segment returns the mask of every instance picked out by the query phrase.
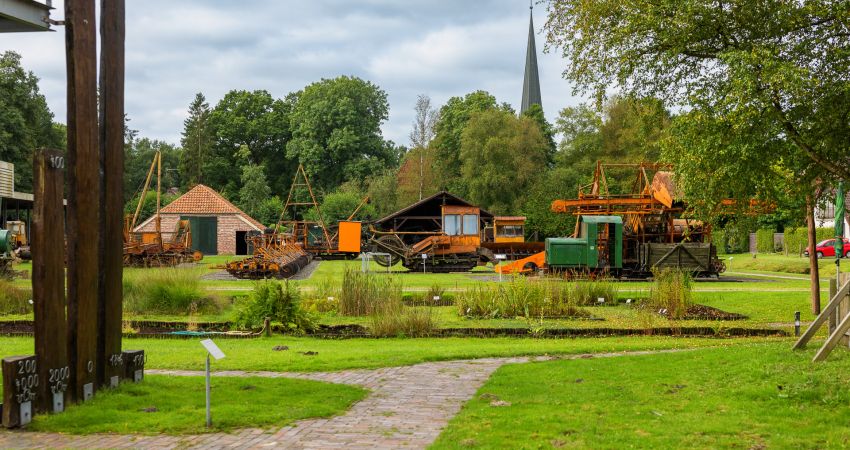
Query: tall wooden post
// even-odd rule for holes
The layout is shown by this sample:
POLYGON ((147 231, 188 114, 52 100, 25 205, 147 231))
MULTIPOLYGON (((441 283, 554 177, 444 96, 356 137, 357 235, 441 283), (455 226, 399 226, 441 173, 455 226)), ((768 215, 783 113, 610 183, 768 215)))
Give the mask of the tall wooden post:
POLYGON ((97 371, 97 338, 99 282, 100 212, 100 165, 98 139, 96 32, 94 0, 66 0, 65 7, 68 113, 67 130, 68 218, 67 235, 68 262, 68 352, 70 367, 69 391, 73 400, 82 401, 94 394, 97 371))
POLYGON ((101 268, 101 301, 99 306, 98 383, 102 385, 114 386, 123 375, 124 370, 121 350, 122 320, 123 230, 124 113, 124 66, 125 0, 101 0, 100 119, 100 150, 103 166, 103 185, 104 199, 101 210, 103 224, 101 268))
POLYGON ((58 345, 67 332, 65 292, 64 211, 63 201, 65 156, 59 151, 40 149, 35 154, 33 167, 34 171, 34 209, 32 223, 32 281, 35 325, 34 334, 39 379, 36 411, 62 412, 67 401, 68 379, 70 375, 66 346, 58 345))
POLYGON ((810 274, 811 286, 810 284, 811 294, 812 311, 814 315, 820 314, 821 310, 820 298, 819 269, 815 246, 817 245, 816 226, 814 214, 815 199, 810 195, 806 199, 807 231, 809 250, 810 274))

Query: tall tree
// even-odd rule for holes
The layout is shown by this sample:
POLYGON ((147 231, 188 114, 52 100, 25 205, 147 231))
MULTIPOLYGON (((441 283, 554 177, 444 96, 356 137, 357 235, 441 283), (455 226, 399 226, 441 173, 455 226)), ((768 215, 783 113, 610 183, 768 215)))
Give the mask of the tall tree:
POLYGON ((211 187, 235 197, 241 188, 241 167, 244 161, 265 167, 266 177, 273 192, 286 192, 297 164, 286 156, 285 147, 290 138, 289 117, 291 102, 275 99, 265 90, 248 91, 240 90, 231 90, 216 105, 210 113, 209 125, 214 136, 214 143, 210 153, 210 157, 205 159, 203 167, 204 178, 211 187), (248 155, 241 155, 240 150, 245 145, 249 150, 248 155))
POLYGON ((511 213, 519 209, 526 193, 535 183, 541 181, 540 175, 545 171, 548 145, 537 124, 527 117, 518 118, 509 112, 497 110, 489 110, 472 114, 462 134, 460 158, 461 162, 461 173, 467 183, 469 200, 483 208, 499 213, 511 213))
MULTIPOLYGON (((850 60, 850 3, 825 1, 741 0, 734 2, 699 0, 666 0, 651 2, 556 0, 549 3, 548 43, 561 48, 572 63, 566 74, 581 90, 593 92, 600 99, 614 84, 629 93, 653 95, 688 109, 679 124, 685 144, 673 145, 669 156, 675 160, 688 196, 698 196, 703 202, 691 202, 706 214, 716 212, 717 201, 728 194, 752 193, 769 200, 776 183, 790 182, 786 187, 811 199, 815 187, 836 179, 850 179, 850 82, 846 75, 850 60), (707 172, 715 175, 706 185, 698 184, 707 172)), ((813 258, 810 272, 816 286, 818 266, 813 258)), ((813 289, 813 307, 817 302, 818 292, 813 289)))
POLYGON ((15 164, 15 182, 17 190, 27 192, 32 191, 32 154, 35 149, 41 147, 50 147, 64 149, 63 127, 54 126, 53 115, 49 110, 45 99, 38 89, 38 78, 31 72, 22 68, 20 55, 11 51, 6 51, 0 57, 0 159, 15 164))
MULTIPOLYGON (((125 148, 125 172, 124 183, 125 200, 129 209, 134 210, 155 154, 159 150, 162 154, 162 175, 161 184, 163 193, 169 189, 178 187, 182 185, 178 168, 181 157, 181 149, 173 145, 163 141, 146 138, 135 139, 135 130, 131 130, 130 138, 125 148)), ((149 189, 156 189, 156 172, 154 172, 149 189)))
POLYGON ((242 166, 242 173, 241 178, 242 186, 239 192, 238 200, 238 205, 246 214, 264 223, 269 223, 265 208, 265 202, 271 195, 271 189, 268 184, 265 174, 265 170, 262 165, 250 164, 242 166))
POLYGON ((435 135, 432 145, 434 149, 437 163, 436 168, 442 188, 446 188, 459 195, 466 195, 466 180, 461 179, 461 169, 460 154, 462 134, 472 114, 492 109, 510 110, 510 106, 497 104, 495 97, 485 91, 480 90, 468 94, 463 97, 452 97, 441 107, 438 120, 435 127, 435 135))
POLYGON ((527 117, 537 124, 540 130, 547 142, 547 164, 551 165, 554 161, 554 159, 557 148, 555 141, 555 131, 553 126, 546 119, 541 106, 537 103, 533 103, 520 115, 527 117))
POLYGON ((398 161, 398 150, 395 145, 384 140, 379 126, 388 118, 388 106, 386 93, 374 84, 356 77, 341 76, 333 79, 324 79, 308 86, 294 96, 297 100, 294 105, 290 117, 293 138, 286 146, 288 156, 303 164, 314 186, 330 191, 348 180, 362 180, 373 174, 380 173, 385 167, 394 167, 398 161))
POLYGON ((192 186, 203 182, 203 169, 205 157, 209 156, 209 150, 212 144, 212 133, 209 125, 210 107, 203 94, 198 92, 189 107, 189 115, 184 121, 184 128, 181 139, 181 145, 183 149, 179 170, 185 183, 183 187, 185 190, 192 186))
POLYGON ((415 114, 414 117, 413 128, 410 134, 411 148, 426 148, 434 137, 436 124, 439 117, 438 111, 431 106, 431 101, 430 97, 424 94, 419 94, 414 109, 415 114))

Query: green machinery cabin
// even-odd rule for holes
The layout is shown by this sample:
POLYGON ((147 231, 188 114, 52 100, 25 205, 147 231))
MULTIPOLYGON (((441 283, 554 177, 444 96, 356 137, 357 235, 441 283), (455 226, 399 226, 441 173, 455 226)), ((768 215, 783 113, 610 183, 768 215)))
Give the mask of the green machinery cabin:
POLYGON ((618 271, 622 269, 623 241, 623 227, 622 218, 618 216, 579 216, 579 233, 578 237, 558 238, 547 238, 545 242, 546 258, 546 263, 550 270, 607 270, 618 271))

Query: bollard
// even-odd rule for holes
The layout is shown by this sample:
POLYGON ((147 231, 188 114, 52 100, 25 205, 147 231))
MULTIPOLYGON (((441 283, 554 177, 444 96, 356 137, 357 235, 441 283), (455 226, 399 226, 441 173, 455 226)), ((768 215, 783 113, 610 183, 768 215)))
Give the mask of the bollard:
POLYGON ((145 355, 143 350, 127 350, 122 352, 122 360, 124 364, 124 376, 125 378, 134 382, 139 382, 143 381, 144 375, 145 355))
POLYGON ((264 334, 266 337, 270 337, 272 333, 271 330, 270 318, 266 317, 265 319, 264 317, 264 334))
POLYGON ((36 357, 32 356, 23 356, 7 357, 2 360, 3 393, 2 424, 5 428, 23 427, 30 423, 32 419, 33 407, 39 383, 37 368, 36 357))
POLYGON ((801 327, 800 312, 796 310, 795 315, 795 319, 794 323, 795 331, 795 336, 799 337, 800 335, 801 327))

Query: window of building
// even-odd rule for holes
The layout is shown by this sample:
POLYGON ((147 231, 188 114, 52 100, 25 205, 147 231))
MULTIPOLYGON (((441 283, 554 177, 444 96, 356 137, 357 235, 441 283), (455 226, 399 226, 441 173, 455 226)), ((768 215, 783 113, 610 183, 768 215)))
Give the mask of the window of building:
POLYGON ((461 234, 461 228, 460 215, 453 214, 449 214, 444 216, 443 225, 443 230, 447 235, 454 236, 461 234))
POLYGON ((463 235, 478 235, 479 229, 479 215, 463 215, 463 235))
POLYGON ((524 227, 521 225, 498 225, 497 228, 497 236, 502 237, 522 237, 524 234, 524 227))

